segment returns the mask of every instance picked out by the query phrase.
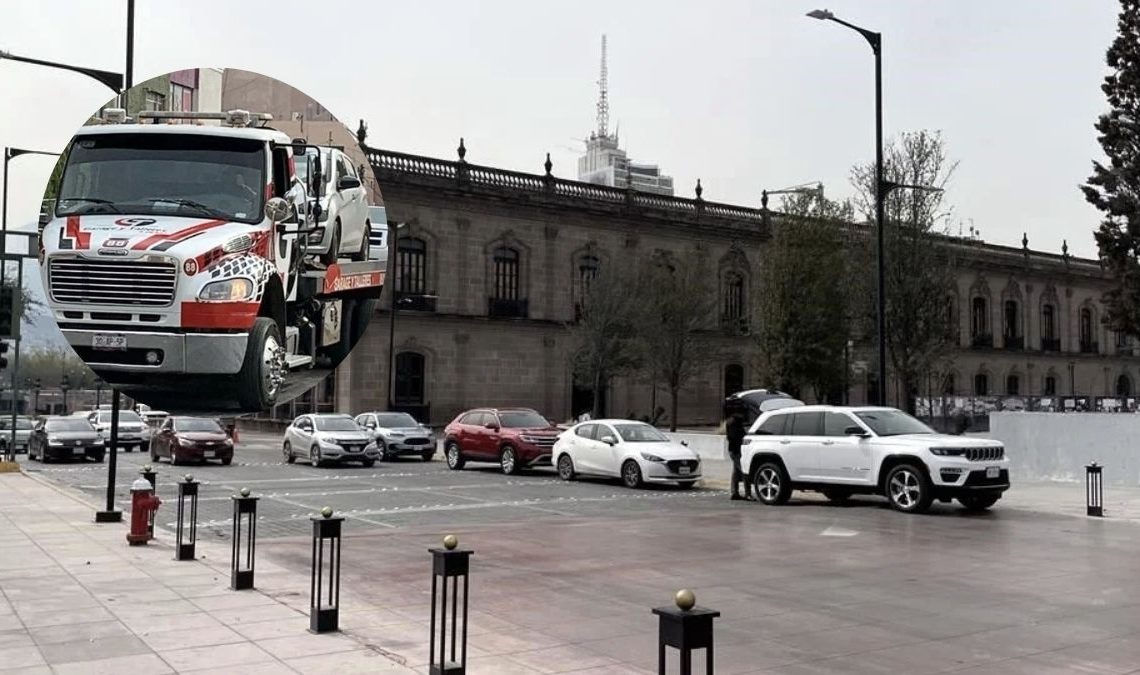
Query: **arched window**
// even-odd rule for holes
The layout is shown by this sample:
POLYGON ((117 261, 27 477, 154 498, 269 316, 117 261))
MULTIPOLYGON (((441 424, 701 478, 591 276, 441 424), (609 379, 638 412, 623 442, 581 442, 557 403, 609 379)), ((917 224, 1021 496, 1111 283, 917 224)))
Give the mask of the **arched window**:
POLYGON ((740 328, 745 315, 745 285, 743 275, 737 272, 729 272, 725 277, 725 283, 722 307, 722 320, 727 327, 740 328))
POLYGON ((494 252, 493 260, 494 266, 494 299, 513 301, 520 299, 520 254, 516 249, 508 247, 499 247, 494 252))
POLYGON ((1057 394, 1056 377, 1051 375, 1045 377, 1043 392, 1045 396, 1054 396, 1057 394))
POLYGON ((1094 339, 1093 318, 1091 309, 1086 307, 1080 310, 1079 319, 1079 331, 1080 351, 1083 353, 1094 353, 1098 350, 1094 339))
POLYGON ((1008 300, 1004 302, 1003 325, 1003 335, 1007 340, 1016 338, 1020 336, 1020 328, 1018 318, 1018 303, 1014 300, 1008 300))
POLYGON ((948 373, 943 380, 943 388, 942 393, 946 396, 951 396, 955 395, 956 387, 955 377, 954 373, 948 373))
POLYGON ((1042 349, 1046 351, 1055 351, 1059 350, 1059 344, 1057 343, 1056 328, 1055 309, 1052 304, 1046 304, 1042 306, 1041 315, 1041 327, 1042 349))
POLYGON ((427 293, 426 243, 422 239, 414 238, 400 238, 397 245, 396 276, 397 291, 402 294, 415 295, 423 295, 427 293))
POLYGON ((1122 374, 1117 378, 1116 387, 1116 396, 1121 397, 1130 397, 1132 394, 1131 378, 1126 374, 1122 374))
POLYGON ((600 262, 598 257, 591 255, 584 255, 579 258, 577 268, 577 278, 580 295, 580 300, 583 302, 588 295, 592 284, 598 274, 600 262))
POLYGON ((394 402, 398 405, 422 405, 425 401, 425 357, 421 354, 414 352, 399 352, 395 358, 395 375, 394 402))
POLYGON ((1018 375, 1014 374, 1009 374, 1006 379, 1006 394, 1010 396, 1016 396, 1020 395, 1020 379, 1018 375))
POLYGON ((954 296, 949 296, 946 298, 945 315, 944 319, 947 337, 952 343, 956 344, 960 341, 959 327, 957 319, 956 305, 954 296))
POLYGON ((987 335, 989 333, 988 326, 989 328, 987 305, 986 298, 976 297, 972 299, 971 308, 971 337, 978 337, 987 335))
POLYGON ((743 390, 744 386, 744 370, 742 366, 738 364, 728 364, 724 370, 724 394, 725 398, 743 390))
POLYGON ((974 376, 974 396, 988 396, 988 376, 984 373, 979 373, 974 376))

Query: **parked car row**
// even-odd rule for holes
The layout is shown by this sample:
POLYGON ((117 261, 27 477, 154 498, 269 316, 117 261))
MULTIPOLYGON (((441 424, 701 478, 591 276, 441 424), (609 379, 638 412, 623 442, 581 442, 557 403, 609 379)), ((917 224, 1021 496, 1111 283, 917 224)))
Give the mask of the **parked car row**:
POLYGON ((297 417, 285 430, 282 446, 284 462, 293 464, 299 457, 315 467, 331 463, 355 462, 371 468, 378 460, 391 460, 404 455, 417 455, 424 461, 431 461, 435 453, 436 441, 430 428, 418 422, 409 414, 396 412, 366 412, 353 417, 346 414, 325 413, 321 414, 305 414, 297 417))

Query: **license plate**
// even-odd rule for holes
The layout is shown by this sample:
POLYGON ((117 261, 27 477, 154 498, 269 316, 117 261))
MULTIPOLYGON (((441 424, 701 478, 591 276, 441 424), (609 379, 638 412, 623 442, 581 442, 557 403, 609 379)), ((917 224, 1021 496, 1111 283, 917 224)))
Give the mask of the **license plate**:
POLYGON ((85 449, 81 448, 75 448, 73 452, 74 455, 85 455, 85 449))
POLYGON ((986 478, 1000 478, 1000 467, 988 467, 986 470, 986 478))
POLYGON ((352 453, 358 452, 361 449, 357 446, 347 446, 346 448, 347 452, 352 453))
POLYGON ((203 453, 204 457, 211 458, 215 456, 215 451, 210 451, 208 450, 203 453))
POLYGON ((83 442, 81 440, 77 440, 76 442, 75 440, 75 444, 77 447, 83 445, 83 442))
POLYGON ((95 333, 92 338, 92 346, 94 349, 107 350, 126 350, 128 346, 126 336, 121 334, 115 334, 95 333))
POLYGON ((677 472, 681 475, 689 475, 691 471, 692 470, 688 467, 680 467, 677 472))

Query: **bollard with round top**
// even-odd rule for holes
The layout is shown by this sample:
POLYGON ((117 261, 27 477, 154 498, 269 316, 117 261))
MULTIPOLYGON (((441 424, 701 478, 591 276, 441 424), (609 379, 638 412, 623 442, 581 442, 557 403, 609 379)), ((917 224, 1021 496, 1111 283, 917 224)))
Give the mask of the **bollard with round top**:
POLYGON ((257 506, 259 498, 250 496, 250 490, 244 486, 236 496, 232 496, 233 506, 233 521, 231 561, 231 590, 249 590, 254 588, 254 572, 256 537, 257 506))
POLYGON ((324 506, 318 515, 311 517, 313 528, 310 618, 310 631, 316 633, 339 631, 339 602, 341 547, 341 536, 343 517, 335 516, 331 506, 324 506))
POLYGON ((432 603, 429 638, 429 674, 434 675, 464 675, 466 671, 467 649, 469 581, 470 558, 474 551, 458 549, 458 538, 451 533, 442 538, 443 548, 429 548, 433 558, 433 569, 431 599, 432 603), (463 581, 462 623, 458 624, 460 610, 458 606, 459 593, 458 582, 461 577, 463 581), (449 580, 451 601, 448 607, 449 580))
POLYGON ((194 560, 195 556, 198 505, 199 483, 195 481, 192 475, 186 474, 178 484, 178 494, 175 559, 179 561, 194 560))
POLYGON ((714 673, 713 620, 720 616, 720 612, 697 606, 695 594, 690 589, 681 589, 674 594, 674 606, 655 607, 652 612, 659 617, 658 673, 664 675, 666 671, 666 647, 673 647, 680 652, 680 675, 692 675, 692 650, 704 649, 706 653, 706 673, 714 673))

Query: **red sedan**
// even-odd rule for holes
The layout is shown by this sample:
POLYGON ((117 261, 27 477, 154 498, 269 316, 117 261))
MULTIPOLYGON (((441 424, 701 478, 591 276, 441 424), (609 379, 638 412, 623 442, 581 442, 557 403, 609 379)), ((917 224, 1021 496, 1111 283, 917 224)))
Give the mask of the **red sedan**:
POLYGON ((234 448, 232 439, 223 427, 214 419, 177 416, 167 418, 152 438, 150 445, 151 460, 157 462, 160 457, 168 458, 171 463, 176 465, 187 461, 202 462, 211 459, 219 459, 224 466, 232 463, 234 448))

